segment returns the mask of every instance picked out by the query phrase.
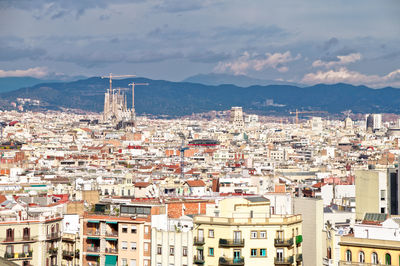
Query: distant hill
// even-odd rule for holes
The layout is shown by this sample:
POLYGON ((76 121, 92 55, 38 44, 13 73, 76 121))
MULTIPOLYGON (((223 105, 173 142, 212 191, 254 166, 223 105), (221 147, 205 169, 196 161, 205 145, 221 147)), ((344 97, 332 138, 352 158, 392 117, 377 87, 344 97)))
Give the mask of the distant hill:
POLYGON ((50 77, 50 79, 39 79, 31 77, 6 77, 0 78, 0 93, 10 91, 16 90, 21 88, 30 87, 42 83, 57 82, 61 82, 72 81, 84 78, 86 78, 81 76, 82 77, 76 76, 77 77, 62 76, 58 76, 56 77, 50 77))
POLYGON ((270 80, 259 79, 253 78, 243 75, 234 75, 224 74, 210 73, 208 74, 201 74, 195 75, 187 78, 182 82, 201 83, 199 84, 218 86, 218 85, 229 84, 235 85, 241 87, 247 87, 257 85, 265 86, 270 85, 290 85, 303 87, 302 85, 294 83, 282 81, 270 80))
MULTIPOLYGON (((128 88, 128 84, 133 81, 138 82, 147 82, 150 86, 136 86, 135 95, 136 110, 140 114, 145 114, 179 116, 216 110, 226 110, 234 106, 242 106, 245 111, 263 114, 285 114, 296 109, 313 110, 323 110, 332 113, 338 113, 350 109, 356 113, 400 113, 400 90, 393 88, 373 89, 363 86, 356 86, 345 84, 326 85, 322 84, 303 88, 287 85, 252 86, 244 88, 233 85, 226 85, 214 86, 184 82, 173 82, 161 80, 152 80, 144 78, 113 80, 113 87, 128 88)), ((95 77, 72 82, 44 83, 0 94, 0 107, 5 108, 10 108, 9 103, 19 97, 37 99, 41 101, 41 107, 33 106, 27 108, 43 110, 47 109, 72 108, 99 112, 103 110, 104 93, 109 84, 107 79, 95 77)), ((131 91, 127 90, 129 100, 131 96, 131 91)))

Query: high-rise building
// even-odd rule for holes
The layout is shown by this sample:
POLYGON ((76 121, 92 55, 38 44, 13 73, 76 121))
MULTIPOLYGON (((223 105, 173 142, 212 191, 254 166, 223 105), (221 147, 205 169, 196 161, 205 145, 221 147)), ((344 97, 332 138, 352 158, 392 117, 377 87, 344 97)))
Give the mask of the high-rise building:
POLYGON ((366 126, 367 131, 371 132, 373 131, 380 130, 382 127, 382 114, 370 114, 366 116, 366 126))
POLYGON ((230 113, 230 122, 232 123, 237 127, 243 127, 244 125, 243 112, 242 107, 232 107, 230 113))

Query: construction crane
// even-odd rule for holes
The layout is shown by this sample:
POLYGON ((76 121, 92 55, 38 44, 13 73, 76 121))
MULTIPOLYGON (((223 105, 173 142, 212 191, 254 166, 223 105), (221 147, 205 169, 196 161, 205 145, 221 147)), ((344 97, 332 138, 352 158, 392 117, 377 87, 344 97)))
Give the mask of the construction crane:
POLYGON ((182 143, 180 148, 181 164, 180 162, 181 177, 182 181, 184 178, 184 152, 189 149, 188 147, 184 147, 186 138, 184 134, 181 132, 177 133, 182 140, 182 143))
POLYGON ((102 79, 107 78, 109 79, 110 85, 110 91, 112 91, 112 78, 117 78, 130 77, 134 77, 137 75, 114 75, 111 73, 110 72, 108 76, 103 76, 101 77, 102 79))
POLYGON ((133 114, 135 112, 134 97, 134 89, 136 85, 144 85, 146 86, 150 84, 148 83, 137 83, 133 82, 129 84, 128 85, 128 86, 132 86, 132 110, 133 114))
POLYGON ((295 112, 290 112, 290 114, 295 114, 296 116, 296 123, 297 125, 299 121, 298 116, 300 114, 308 114, 323 113, 329 113, 326 111, 298 111, 297 108, 295 112))

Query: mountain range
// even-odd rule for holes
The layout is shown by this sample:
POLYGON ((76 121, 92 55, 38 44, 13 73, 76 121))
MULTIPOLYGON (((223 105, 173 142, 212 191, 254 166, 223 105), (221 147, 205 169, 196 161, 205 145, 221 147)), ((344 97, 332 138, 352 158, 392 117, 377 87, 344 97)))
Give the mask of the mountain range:
MULTIPOLYGON (((277 85, 241 87, 227 84, 215 86, 186 82, 174 82, 162 80, 153 80, 145 78, 127 78, 129 79, 113 80, 113 88, 123 88, 127 93, 127 98, 131 100, 131 91, 127 85, 133 81, 139 83, 149 82, 149 86, 135 86, 135 108, 138 114, 144 114, 178 116, 188 115, 195 113, 207 112, 211 110, 227 110, 234 106, 241 106, 247 112, 269 115, 278 115, 286 114, 297 109, 302 110, 322 110, 333 114, 351 110, 355 113, 400 113, 400 90, 395 88, 372 89, 364 86, 355 86, 341 83, 330 85, 321 84, 307 87, 300 87, 288 85, 277 85)), ((42 110, 68 108, 99 112, 103 110, 104 94, 109 85, 109 80, 97 77, 70 82, 42 83, 12 91, 0 93, 0 108, 7 109, 12 108, 10 103, 15 102, 17 98, 26 98, 37 99, 41 101, 40 106, 24 106, 25 109, 42 110)))

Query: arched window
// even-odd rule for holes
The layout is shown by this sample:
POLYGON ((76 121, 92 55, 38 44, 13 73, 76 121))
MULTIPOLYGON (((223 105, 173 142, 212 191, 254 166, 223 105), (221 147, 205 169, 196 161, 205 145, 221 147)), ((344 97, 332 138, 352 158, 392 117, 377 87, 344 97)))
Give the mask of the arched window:
POLYGON ((378 264, 378 256, 376 252, 373 252, 371 255, 371 260, 372 264, 378 264))
POLYGON ((391 265, 391 255, 388 253, 386 253, 385 256, 385 265, 391 265))
POLYGON ((346 260, 347 262, 351 262, 352 260, 352 254, 350 250, 347 250, 346 253, 346 260))
POLYGON ((360 251, 359 254, 359 262, 364 263, 365 261, 365 255, 363 251, 360 251))
POLYGON ((6 230, 6 237, 7 241, 13 241, 14 239, 14 229, 9 228, 9 229, 6 230))
POLYGON ((30 229, 27 227, 26 226, 23 230, 23 239, 25 240, 29 240, 30 236, 30 229))

